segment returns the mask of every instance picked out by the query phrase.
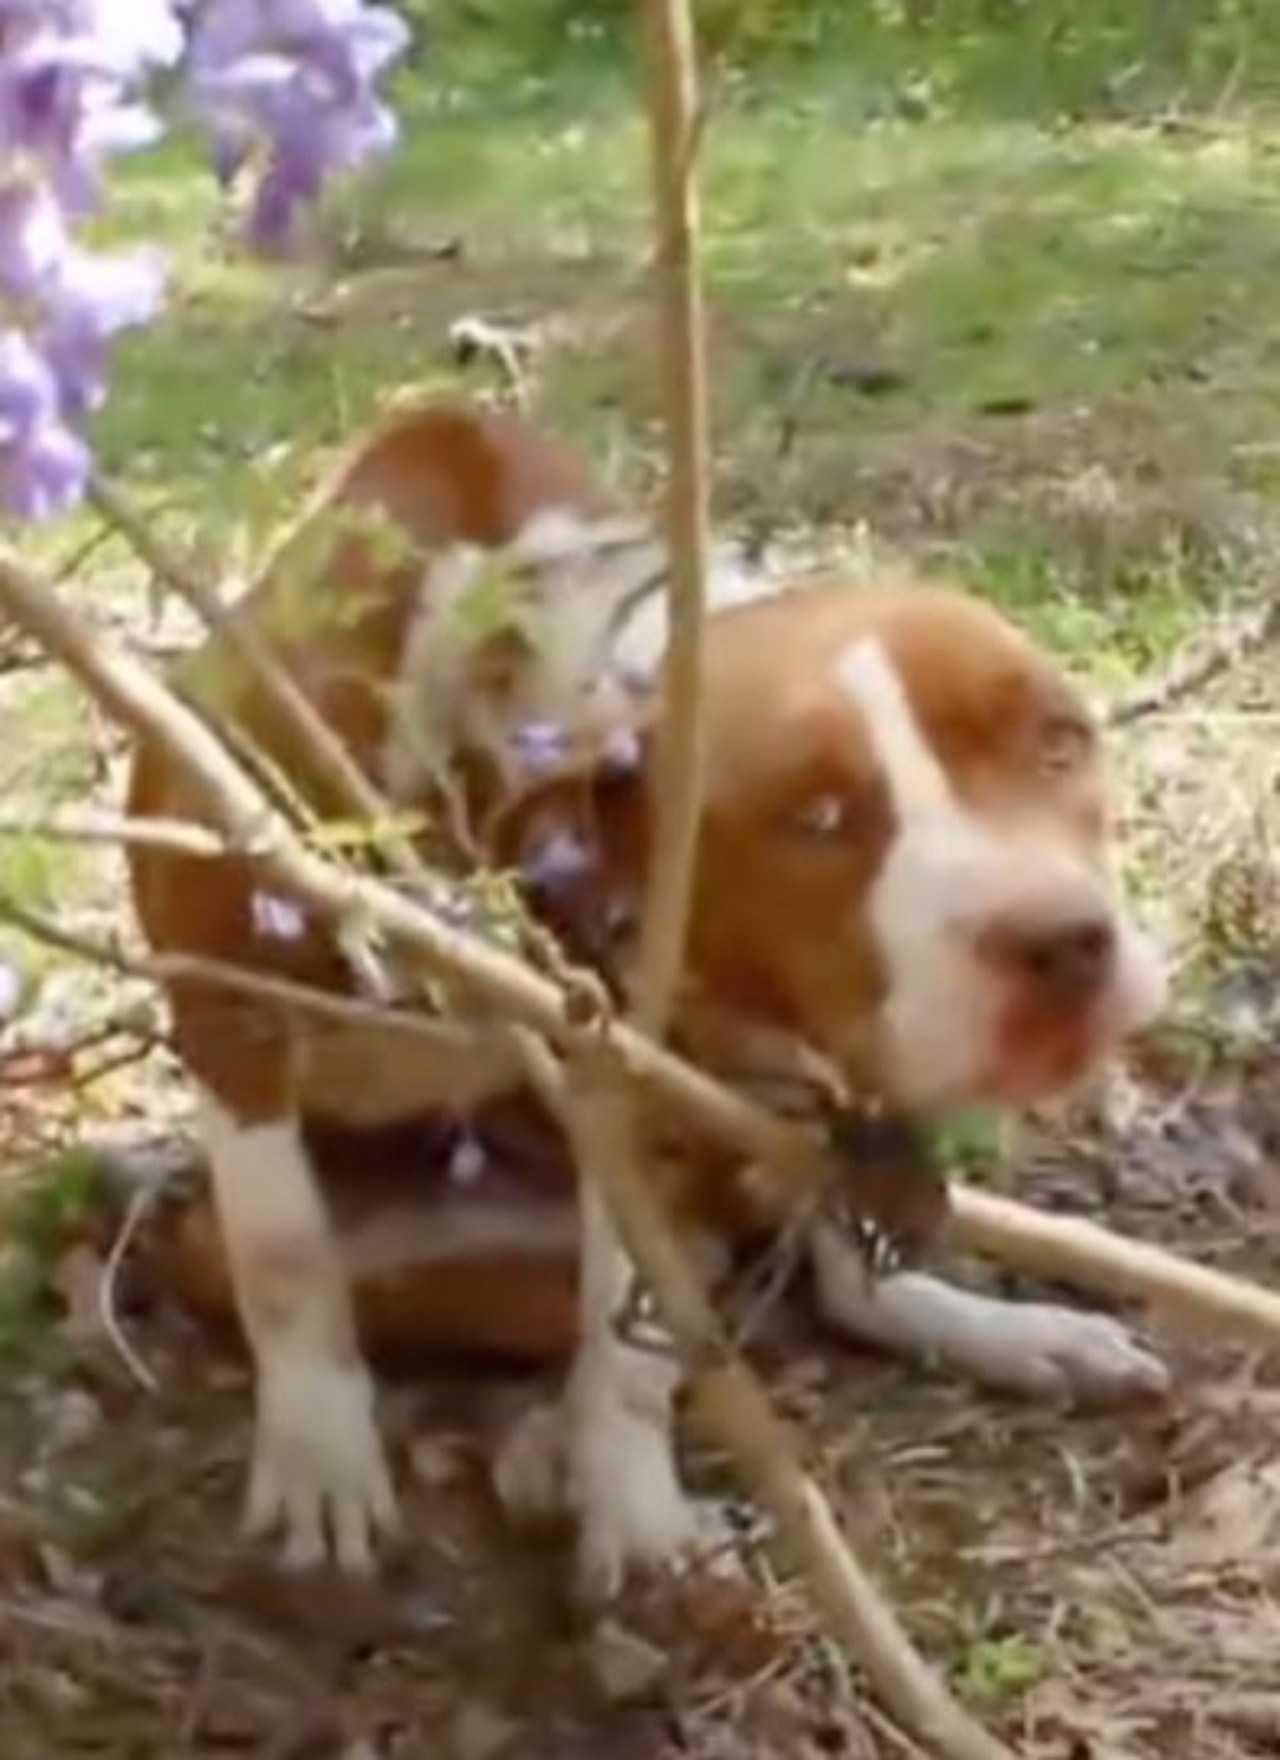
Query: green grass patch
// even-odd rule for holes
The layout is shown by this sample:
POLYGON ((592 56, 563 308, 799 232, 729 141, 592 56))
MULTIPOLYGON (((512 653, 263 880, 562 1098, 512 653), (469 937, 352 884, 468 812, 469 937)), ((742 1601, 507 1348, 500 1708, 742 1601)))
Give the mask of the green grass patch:
MULTIPOLYGON (((860 522, 946 562, 1111 679, 1150 663, 1234 590, 1229 518, 1199 517, 1198 502, 1280 488, 1270 432, 1280 386, 1280 311, 1271 295, 1280 263, 1280 132, 1270 116, 1271 40, 1248 5, 1172 20, 1156 45, 1150 7, 965 4, 704 8, 716 109, 706 138, 704 203, 722 519, 823 529, 860 522), (1061 508, 1096 465, 1114 477, 1115 510, 1061 508), (1062 436, 1081 409, 1095 422, 1086 435, 1062 436), (895 385, 873 396, 868 377, 889 372, 895 385), (784 418, 799 436, 781 463, 784 418), (942 474, 955 492, 935 506, 942 474)), ((506 9, 457 2, 432 9, 430 53, 397 79, 404 147, 343 203, 343 219, 373 238, 373 260, 287 274, 237 261, 218 232, 214 187, 189 143, 172 143, 124 170, 106 230, 114 237, 158 237, 173 255, 173 303, 164 319, 121 351, 111 402, 96 426, 103 459, 200 551, 244 561, 338 442, 403 385, 458 388, 446 332, 462 313, 553 320, 558 328, 538 372, 538 410, 624 480, 651 481, 658 410, 648 320, 649 182, 638 64, 603 11, 536 0, 514 29, 506 9), (433 247, 454 237, 461 253, 442 259, 433 247)))

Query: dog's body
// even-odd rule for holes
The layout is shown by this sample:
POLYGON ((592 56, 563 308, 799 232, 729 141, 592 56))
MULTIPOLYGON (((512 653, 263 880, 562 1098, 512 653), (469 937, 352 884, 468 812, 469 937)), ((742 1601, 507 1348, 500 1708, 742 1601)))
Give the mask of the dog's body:
MULTIPOLYGON (((1074 694, 1042 654, 981 603, 908 583, 860 593, 834 583, 785 593, 725 569, 713 573, 707 643, 705 808, 677 1038, 692 1057, 732 1079, 784 1073, 818 1057, 854 1090, 922 1114, 965 1101, 1021 1106, 1078 1080, 1162 1004, 1162 978, 1150 952, 1113 899, 1104 872, 1106 813, 1095 733, 1074 694)), ((353 1312, 352 1281, 366 1338, 576 1351, 563 1411, 538 1415, 516 1440, 499 1476, 512 1502, 571 1501, 582 1520, 582 1558, 596 1586, 612 1586, 629 1563, 666 1559, 694 1532, 671 1457, 671 1365, 616 1334, 626 1264, 596 1203, 584 1200, 580 1239, 570 1192, 476 1194, 474 1165, 413 1218, 366 1181, 339 1251, 307 1137, 507 1104, 522 1084, 515 1049, 481 1021, 440 1028, 435 1041, 338 1025, 189 984, 172 994, 178 1048, 198 1088, 216 1210, 240 1320, 258 1365, 258 1435, 248 1508, 255 1526, 284 1523, 289 1557, 363 1564, 395 1513, 353 1312), (566 1273, 582 1257, 577 1306, 566 1273)), ((657 668, 664 642, 661 554, 650 533, 611 504, 576 461, 512 418, 436 409, 398 416, 364 445, 321 503, 344 522, 304 521, 239 611, 274 648, 378 787, 448 833, 427 841, 431 861, 463 871, 483 860, 521 873, 527 899, 583 959, 625 982, 648 856, 657 668)), ((1016 1310, 911 1273, 868 1290, 850 1245, 822 1229, 814 1237, 815 1288, 828 1317, 854 1335, 952 1361, 1005 1386, 1094 1392, 1157 1385, 1162 1371, 1109 1320, 1044 1306, 1016 1310)), ((358 968, 328 932, 259 890, 247 861, 202 862, 138 849, 132 863, 139 914, 151 943, 350 993, 358 968)), ((191 664, 187 684, 238 724, 320 811, 339 811, 216 640, 191 664)), ((705 1239, 751 1211, 742 1170, 692 1144, 661 1164, 679 1214, 705 1239)), ((143 750, 134 773, 132 811, 199 818, 201 810, 157 751, 143 750)), ((193 1250, 210 1305, 221 1299, 209 1230, 193 1250)))

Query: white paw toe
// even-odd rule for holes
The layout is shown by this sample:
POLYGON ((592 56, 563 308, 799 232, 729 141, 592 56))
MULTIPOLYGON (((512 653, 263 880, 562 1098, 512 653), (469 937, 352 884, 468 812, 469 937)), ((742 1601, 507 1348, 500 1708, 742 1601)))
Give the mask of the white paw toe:
POLYGON ((1047 1305, 1020 1309, 1012 1320, 1017 1348, 1009 1357, 1008 1385, 1027 1393, 1068 1398, 1086 1403, 1113 1402, 1164 1395, 1171 1383, 1167 1366, 1138 1343, 1127 1327, 1110 1317, 1047 1305))
POLYGON ((681 1489, 667 1434, 643 1416, 625 1410, 615 1413, 608 1425, 580 1437, 570 1465, 570 1493, 580 1521, 576 1575, 580 1595, 591 1604, 611 1599, 620 1591, 629 1573, 679 1569, 715 1541, 705 1516, 681 1489))
POLYGON ((257 1431, 245 1510, 246 1531, 259 1536, 279 1529, 283 1538, 283 1561, 287 1568, 307 1569, 333 1559, 344 1571, 365 1575, 373 1569, 377 1541, 398 1531, 399 1513, 374 1415, 372 1386, 364 1370, 339 1364, 265 1364, 259 1379, 257 1431))

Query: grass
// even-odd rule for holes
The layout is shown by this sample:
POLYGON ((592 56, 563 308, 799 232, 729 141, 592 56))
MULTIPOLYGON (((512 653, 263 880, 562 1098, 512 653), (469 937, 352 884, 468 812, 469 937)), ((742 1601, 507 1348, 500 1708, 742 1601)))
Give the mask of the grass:
MULTIPOLYGON (((1204 127, 1158 128, 1149 116, 1094 115, 1067 125, 1051 67, 1041 67, 1017 109, 1002 103, 1014 49, 1034 69, 1044 43, 1019 39, 995 73, 992 44, 961 31, 932 72, 886 59, 891 34, 860 43, 859 80, 835 78, 830 56, 785 57, 756 76, 725 78, 706 153, 706 264, 715 356, 721 510, 724 521, 827 532, 858 522, 948 563, 1111 679, 1148 665, 1230 595, 1234 501, 1275 490, 1280 456, 1268 443, 1280 377, 1280 318, 1271 295, 1280 263, 1280 140, 1255 108, 1230 111, 1204 127), (914 113, 875 98, 921 85, 932 94, 914 113), (866 395, 867 373, 888 370, 902 379, 887 395, 866 395), (777 459, 784 411, 799 433, 785 465, 777 459)), ((287 276, 232 260, 217 241, 212 187, 191 151, 171 145, 127 170, 109 225, 115 236, 157 236, 173 254, 175 298, 168 317, 125 349, 97 435, 103 458, 205 554, 247 556, 334 444, 404 383, 457 387, 446 339, 450 320, 472 310, 560 322, 539 376, 539 410, 640 489, 652 483, 657 409, 644 303, 649 214, 645 136, 632 79, 589 35, 569 45, 553 76, 476 22, 400 85, 405 146, 352 205, 375 258, 384 234, 408 245, 408 260, 287 276), (461 261, 430 261, 432 240, 459 238, 461 261)), ((1065 55, 1057 74, 1070 87, 1080 58, 1065 55)))

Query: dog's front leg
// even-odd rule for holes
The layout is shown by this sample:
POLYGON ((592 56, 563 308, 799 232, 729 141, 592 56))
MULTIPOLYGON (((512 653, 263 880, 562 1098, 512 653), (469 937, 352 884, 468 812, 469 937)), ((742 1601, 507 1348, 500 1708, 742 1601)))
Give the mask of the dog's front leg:
MULTIPOLYGON (((675 1564, 700 1542, 704 1531, 699 1512, 682 1490, 675 1457, 674 1406, 682 1375, 672 1347, 646 1317, 644 1342, 629 1337, 626 1316, 633 1292, 633 1268, 593 1178, 580 1176, 579 1343, 561 1404, 529 1413, 508 1442, 497 1467, 500 1495, 514 1512, 547 1514, 567 1506, 578 1522, 578 1579, 584 1596, 598 1602, 616 1593, 630 1569, 654 1569, 675 1564)), ((610 1138, 617 1114, 608 1099, 574 1098, 572 1136, 580 1169, 600 1155, 631 1152, 610 1138)))
POLYGON ((632 1291, 633 1269, 597 1188, 587 1179, 581 1198, 580 1310, 582 1334, 566 1392, 566 1460, 568 1496, 579 1520, 578 1559, 580 1586, 591 1599, 606 1597, 618 1591, 629 1569, 668 1566, 698 1541, 698 1514, 681 1489, 676 1461, 673 1408, 681 1373, 668 1339, 646 1321, 644 1343, 631 1342, 626 1335, 625 1311, 632 1291))
POLYGON ((208 1092, 201 1095, 201 1128, 242 1325, 257 1367, 256 1432, 244 1519, 251 1534, 282 1529, 286 1564, 301 1568, 321 1563, 331 1554, 346 1571, 363 1572, 372 1568, 375 1539, 396 1529, 398 1514, 374 1412, 373 1386, 356 1341, 349 1290, 325 1207, 295 1118, 240 1121, 208 1092))
POLYGON ((822 1316, 844 1335, 935 1366, 961 1371, 982 1386, 1028 1397, 1076 1399, 1087 1403, 1118 1401, 1166 1392, 1170 1380, 1164 1364, 1139 1345, 1128 1329, 1112 1317, 1055 1304, 1012 1301, 965 1289, 923 1273, 909 1272, 870 1282, 859 1252, 831 1225, 816 1228, 812 1245, 815 1294, 822 1316))

